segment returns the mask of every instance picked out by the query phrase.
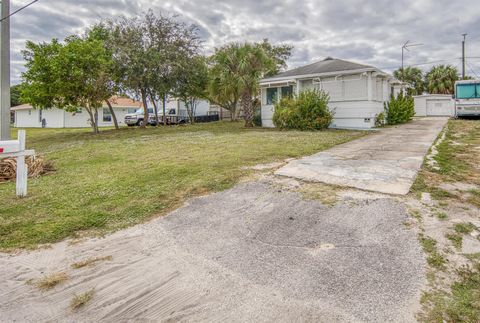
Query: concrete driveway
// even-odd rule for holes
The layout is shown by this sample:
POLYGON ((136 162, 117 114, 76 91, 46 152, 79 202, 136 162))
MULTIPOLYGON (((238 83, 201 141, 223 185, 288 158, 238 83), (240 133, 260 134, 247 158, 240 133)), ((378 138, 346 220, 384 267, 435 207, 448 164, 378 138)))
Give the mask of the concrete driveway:
POLYGON ((385 128, 372 135, 338 146, 311 156, 292 161, 285 166, 277 170, 276 174, 311 181, 350 187, 390 194, 404 195, 408 193, 422 164, 425 155, 447 122, 448 118, 421 118, 407 124, 398 126, 385 128))

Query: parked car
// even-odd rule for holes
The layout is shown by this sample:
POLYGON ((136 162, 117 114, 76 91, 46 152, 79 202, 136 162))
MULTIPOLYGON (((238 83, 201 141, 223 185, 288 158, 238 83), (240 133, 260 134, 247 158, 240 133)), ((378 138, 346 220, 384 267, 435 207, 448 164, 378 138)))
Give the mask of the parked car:
MULTIPOLYGON (((144 121, 144 108, 139 108, 141 109, 137 109, 134 113, 126 114, 124 121, 129 126, 140 126, 144 121)), ((154 111, 153 108, 148 108, 148 110, 149 118, 154 115, 154 111)))

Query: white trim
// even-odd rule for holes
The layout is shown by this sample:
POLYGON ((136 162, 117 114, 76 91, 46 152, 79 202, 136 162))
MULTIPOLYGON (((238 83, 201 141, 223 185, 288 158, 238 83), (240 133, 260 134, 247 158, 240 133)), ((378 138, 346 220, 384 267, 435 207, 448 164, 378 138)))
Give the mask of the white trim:
POLYGON ((372 68, 366 68, 354 70, 350 70, 330 72, 324 73, 319 73, 300 75, 294 75, 286 77, 279 77, 267 78, 260 81, 260 84, 266 84, 282 80, 288 80, 293 78, 291 77, 295 77, 295 79, 299 80, 317 77, 325 76, 329 76, 344 75, 361 73, 374 71, 384 75, 389 76, 388 74, 376 68, 370 67, 372 68))

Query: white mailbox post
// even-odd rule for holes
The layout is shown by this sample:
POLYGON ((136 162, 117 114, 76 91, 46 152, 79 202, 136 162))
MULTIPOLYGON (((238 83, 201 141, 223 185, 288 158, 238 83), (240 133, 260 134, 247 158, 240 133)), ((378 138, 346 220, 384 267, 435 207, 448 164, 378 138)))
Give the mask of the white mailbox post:
POLYGON ((0 141, 0 159, 4 158, 8 158, 15 157, 17 162, 16 175, 16 195, 20 197, 25 197, 27 194, 27 187, 28 169, 25 160, 25 156, 31 156, 35 154, 34 150, 25 150, 26 133, 25 130, 18 130, 18 139, 14 140, 0 141))

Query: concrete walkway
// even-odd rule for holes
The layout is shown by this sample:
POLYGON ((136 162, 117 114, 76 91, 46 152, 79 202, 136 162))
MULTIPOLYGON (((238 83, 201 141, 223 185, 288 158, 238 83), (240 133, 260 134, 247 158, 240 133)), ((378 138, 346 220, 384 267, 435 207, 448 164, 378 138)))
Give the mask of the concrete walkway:
POLYGON ((278 170, 275 174, 304 180, 351 187, 383 193, 404 195, 408 193, 422 164, 425 155, 447 122, 448 118, 421 118, 407 124, 383 129, 374 134, 333 148, 311 156, 292 161, 278 170))

